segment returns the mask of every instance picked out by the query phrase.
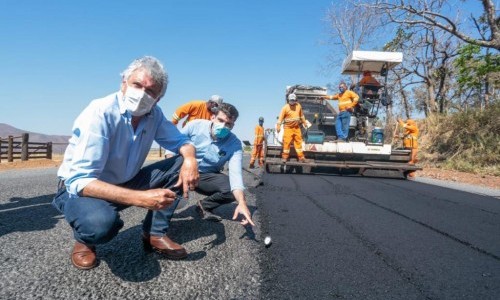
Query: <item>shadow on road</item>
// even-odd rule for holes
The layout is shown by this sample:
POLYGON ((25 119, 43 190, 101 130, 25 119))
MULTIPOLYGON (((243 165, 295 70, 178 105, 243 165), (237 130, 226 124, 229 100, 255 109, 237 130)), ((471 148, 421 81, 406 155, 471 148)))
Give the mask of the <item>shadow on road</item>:
MULTIPOLYGON (((120 232, 117 237, 108 243, 97 247, 97 255, 100 260, 108 265, 113 274, 126 281, 133 282, 142 282, 149 281, 160 275, 162 271, 162 266, 159 261, 166 259, 162 255, 144 250, 142 244, 141 238, 142 225, 137 225, 120 232)), ((203 259, 207 254, 207 252, 226 242, 226 230, 223 222, 210 222, 202 220, 198 217, 194 205, 182 211, 175 214, 171 222, 168 236, 177 242, 185 246, 189 253, 188 257, 177 263, 182 263, 196 261, 203 259), (196 242, 197 240, 215 235, 214 239, 202 244, 196 242)), ((234 205, 229 205, 217 209, 217 213, 225 219, 231 219, 234 211, 234 205)), ((248 238, 255 239, 255 235, 251 229, 247 229, 248 238)), ((250 210, 254 211, 256 207, 251 207, 250 210)))
POLYGON ((19 232, 42 231, 54 228, 59 219, 64 218, 51 204, 54 194, 50 195, 47 195, 30 198, 13 197, 6 203, 0 204, 0 236, 2 236, 14 232, 19 232))

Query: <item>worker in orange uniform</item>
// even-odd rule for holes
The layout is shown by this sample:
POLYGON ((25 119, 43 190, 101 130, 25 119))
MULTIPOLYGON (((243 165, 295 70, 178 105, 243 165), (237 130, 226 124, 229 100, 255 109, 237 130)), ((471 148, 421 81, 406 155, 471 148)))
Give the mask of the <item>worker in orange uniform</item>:
POLYGON ((367 71, 363 72, 363 77, 358 84, 363 85, 380 86, 380 84, 372 75, 370 71, 367 71))
POLYGON ((377 94, 381 86, 379 82, 372 75, 370 71, 364 71, 363 74, 363 78, 360 80, 359 85, 364 88, 363 89, 363 97, 366 98, 374 98, 371 96, 377 94))
POLYGON ((259 162, 259 166, 262 167, 264 163, 264 150, 263 145, 265 137, 264 132, 264 126, 263 128, 264 118, 260 116, 258 121, 259 123, 255 128, 255 134, 254 145, 249 166, 249 168, 254 168, 254 163, 257 158, 259 162))
POLYGON ((288 97, 288 103, 282 109, 277 121, 276 132, 279 134, 282 123, 284 128, 283 143, 282 162, 285 163, 288 161, 290 153, 290 146, 293 140, 299 163, 300 162, 305 162, 305 158, 302 147, 302 138, 300 126, 302 124, 307 129, 307 123, 303 113, 301 105, 297 101, 296 94, 290 94, 288 97))
POLYGON ((338 100, 339 113, 336 118, 336 124, 335 124, 337 136, 337 141, 342 142, 347 141, 349 130, 349 126, 350 122, 351 114, 354 110, 354 107, 358 104, 359 97, 356 93, 352 91, 347 89, 347 85, 342 82, 339 86, 339 93, 334 95, 327 95, 322 98, 332 100, 338 100))
POLYGON ((208 101, 200 100, 195 100, 187 103, 177 108, 172 117, 172 123, 177 125, 180 120, 186 117, 186 119, 181 127, 185 127, 186 123, 195 119, 203 119, 210 120, 211 115, 223 101, 222 97, 218 95, 212 95, 208 101))
MULTIPOLYGON (((419 130, 417 126, 415 120, 409 119, 405 122, 398 117, 398 122, 400 126, 404 128, 403 143, 403 147, 406 149, 411 150, 411 158, 409 164, 415 165, 417 161, 418 140, 417 139, 419 134, 419 130)), ((410 177, 415 177, 415 171, 411 171, 408 175, 410 177)))

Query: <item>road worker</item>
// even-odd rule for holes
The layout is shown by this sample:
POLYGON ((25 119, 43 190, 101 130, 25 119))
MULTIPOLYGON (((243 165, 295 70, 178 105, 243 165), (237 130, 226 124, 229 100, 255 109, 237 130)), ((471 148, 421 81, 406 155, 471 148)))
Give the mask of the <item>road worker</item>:
MULTIPOLYGON (((403 143, 403 147, 408 150, 411 150, 411 158, 409 164, 415 165, 417 161, 418 141, 419 130, 416 123, 413 119, 408 119, 405 123, 402 119, 398 118, 398 122, 400 126, 404 128, 403 143)), ((415 177, 415 171, 411 171, 408 175, 410 177, 415 177)))
POLYGON ((358 104, 359 97, 356 93, 352 91, 347 89, 347 85, 343 82, 339 86, 339 93, 334 95, 327 95, 322 98, 332 100, 338 100, 339 113, 336 118, 336 124, 335 124, 338 142, 343 142, 347 141, 349 131, 349 127, 351 115, 354 110, 354 107, 358 104))
POLYGON ((249 163, 249 168, 254 168, 254 163, 257 158, 259 162, 259 166, 262 167, 264 163, 264 150, 263 146, 265 137, 263 123, 264 123, 264 119, 263 117, 259 117, 258 123, 259 123, 255 128, 254 133, 255 131, 255 137, 253 147, 254 145, 253 150, 251 156, 250 165, 249 163))
POLYGON ((295 94, 290 94, 288 97, 288 102, 281 110, 276 126, 276 132, 279 134, 282 123, 284 128, 283 143, 282 162, 285 163, 288 161, 290 153, 290 146, 293 141, 294 147, 297 154, 297 158, 299 162, 306 162, 302 147, 303 140, 300 127, 301 123, 307 129, 307 123, 303 113, 301 105, 297 102, 297 98, 295 94))
POLYGON ((359 85, 363 88, 362 91, 363 98, 374 98, 381 86, 379 82, 373 77, 370 71, 366 71, 364 72, 363 73, 363 78, 360 80, 359 85))
POLYGON ((186 119, 182 126, 183 128, 186 124, 186 123, 195 119, 203 119, 210 120, 213 113, 217 108, 219 104, 223 103, 223 98, 218 95, 212 95, 208 101, 201 100, 197 100, 191 101, 177 108, 172 117, 172 124, 173 122, 176 126, 180 120, 186 117, 186 119))
POLYGON ((363 77, 360 81, 359 83, 361 86, 365 85, 376 86, 380 86, 380 84, 372 75, 370 71, 367 71, 363 72, 363 77))

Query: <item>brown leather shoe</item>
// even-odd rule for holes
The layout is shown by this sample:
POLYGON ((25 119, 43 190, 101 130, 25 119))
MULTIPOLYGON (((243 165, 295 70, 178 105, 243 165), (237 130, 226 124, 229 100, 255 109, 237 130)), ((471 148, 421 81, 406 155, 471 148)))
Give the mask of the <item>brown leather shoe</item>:
POLYGON ((94 268, 97 264, 96 254, 95 247, 86 245, 78 242, 75 242, 71 257, 72 264, 77 268, 81 270, 86 270, 94 268))
POLYGON ((170 259, 177 260, 187 258, 188 254, 184 247, 183 247, 169 238, 168 236, 151 236, 147 234, 143 233, 142 239, 143 243, 145 249, 149 251, 153 250, 156 252, 161 254, 170 259))

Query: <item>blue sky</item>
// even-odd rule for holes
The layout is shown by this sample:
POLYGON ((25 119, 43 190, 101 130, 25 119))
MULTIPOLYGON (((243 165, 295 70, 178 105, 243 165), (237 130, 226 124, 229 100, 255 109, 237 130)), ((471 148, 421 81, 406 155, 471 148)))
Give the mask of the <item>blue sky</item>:
POLYGON ((321 72, 331 48, 322 42, 328 39, 327 26, 324 20, 327 10, 332 4, 332 0, 228 1, 177 0, 173 1, 51 1, 3 0, 0 15, 0 53, 2 68, 0 75, 0 121, 24 130, 48 134, 69 135, 74 120, 83 108, 93 99, 102 97, 118 90, 120 82, 119 74, 133 59, 146 55, 155 56, 163 62, 170 76, 170 82, 165 96, 159 103, 168 119, 179 105, 194 99, 206 99, 213 94, 218 94, 237 107, 240 112, 234 131, 242 140, 251 140, 259 115, 265 118, 265 127, 273 127, 277 116, 284 103, 285 86, 295 84, 324 85, 338 82, 340 67, 328 76, 321 72))

